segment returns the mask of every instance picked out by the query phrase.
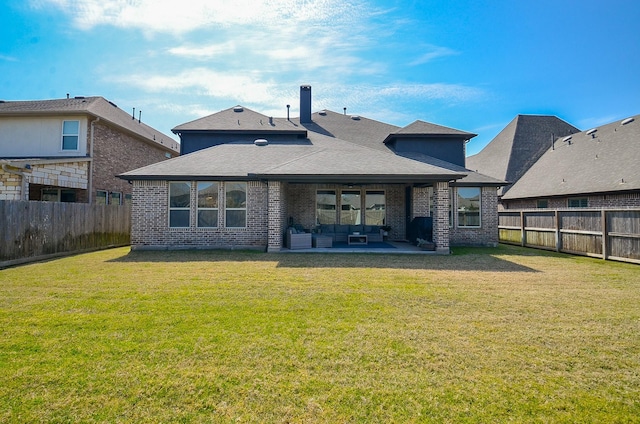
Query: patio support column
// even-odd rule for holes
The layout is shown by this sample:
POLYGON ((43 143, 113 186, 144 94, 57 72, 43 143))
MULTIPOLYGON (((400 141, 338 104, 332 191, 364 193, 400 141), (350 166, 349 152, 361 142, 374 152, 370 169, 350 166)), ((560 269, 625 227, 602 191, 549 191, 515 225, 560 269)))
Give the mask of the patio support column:
POLYGON ((450 242, 449 225, 449 206, 450 201, 449 192, 449 182, 436 182, 433 187, 434 191, 434 206, 433 229, 433 240, 436 245, 436 250, 441 253, 449 253, 450 242))
POLYGON ((277 252, 281 251, 283 238, 282 231, 282 216, 281 212, 282 208, 281 202, 282 194, 282 185, 280 181, 268 181, 268 218, 267 222, 268 228, 268 241, 267 252, 277 252))

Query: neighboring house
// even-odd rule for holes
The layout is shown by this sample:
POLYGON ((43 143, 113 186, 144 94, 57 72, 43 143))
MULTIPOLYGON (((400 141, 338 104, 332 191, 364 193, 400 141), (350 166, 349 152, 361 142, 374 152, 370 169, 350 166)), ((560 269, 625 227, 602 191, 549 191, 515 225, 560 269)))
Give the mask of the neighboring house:
POLYGON ((127 172, 120 177, 133 181, 132 248, 203 247, 258 247, 273 251, 281 250, 286 229, 293 225, 325 234, 358 228, 367 233, 388 225, 391 239, 407 239, 413 221, 426 217, 434 229, 429 235, 440 252, 449 252, 450 245, 495 245, 498 241, 497 216, 497 190, 504 182, 464 169, 465 144, 474 134, 419 121, 402 128, 357 116, 326 111, 311 114, 311 86, 300 86, 300 119, 269 117, 239 106, 178 126, 172 130, 180 136, 182 157, 127 172))
POLYGON ((511 188, 502 198, 505 208, 533 208, 537 207, 554 208, 577 207, 613 208, 622 207, 640 207, 640 123, 637 116, 605 125, 558 139, 555 143, 511 188))
POLYGON ((121 204, 129 202, 131 197, 131 185, 116 176, 129 170, 171 158, 179 154, 179 146, 176 141, 145 124, 119 108, 114 104, 101 97, 76 97, 63 99, 27 101, 0 101, 0 200, 32 200, 112 204, 121 204))
MULTIPOLYGON (((522 175, 513 181, 513 185, 504 190, 500 201, 503 208, 508 209, 537 208, 554 208, 593 207, 597 208, 640 207, 640 123, 637 116, 580 132, 562 135, 556 132, 553 141, 536 161, 517 171, 522 175)), ((470 167, 495 177, 503 174, 493 173, 490 168, 492 157, 498 158, 510 155, 508 145, 502 150, 490 145, 498 140, 499 136, 480 153, 469 160, 470 167)))
MULTIPOLYGON (((518 115, 488 144, 478 154, 468 157, 466 161, 467 168, 511 183, 515 183, 552 145, 557 138, 579 132, 580 130, 555 116, 533 115, 518 115)), ((511 185, 507 185, 499 191, 499 198, 508 191, 511 185)))

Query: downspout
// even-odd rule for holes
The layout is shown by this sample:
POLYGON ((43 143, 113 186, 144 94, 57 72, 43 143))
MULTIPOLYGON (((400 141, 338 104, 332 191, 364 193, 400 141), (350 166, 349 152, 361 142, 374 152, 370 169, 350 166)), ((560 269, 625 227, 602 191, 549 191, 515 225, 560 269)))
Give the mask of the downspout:
POLYGON ((98 117, 91 122, 90 139, 90 149, 89 156, 91 160, 88 164, 88 203, 93 205, 93 168, 94 136, 94 124, 100 121, 100 117, 98 117))
POLYGON ((2 165, 2 169, 3 171, 8 173, 9 174, 17 175, 21 177, 21 194, 22 200, 27 200, 29 199, 27 191, 27 185, 26 176, 23 172, 19 171, 12 170, 8 168, 8 164, 4 163, 2 165))

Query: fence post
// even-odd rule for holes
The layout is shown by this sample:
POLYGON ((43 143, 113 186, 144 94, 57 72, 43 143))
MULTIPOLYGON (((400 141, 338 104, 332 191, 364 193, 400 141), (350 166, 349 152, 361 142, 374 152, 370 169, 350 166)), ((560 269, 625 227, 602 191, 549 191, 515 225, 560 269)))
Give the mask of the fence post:
POLYGON ((605 260, 608 258, 607 248, 608 250, 608 241, 607 216, 607 212, 604 208, 601 211, 602 240, 602 259, 605 260))
POLYGON ((523 248, 526 244, 526 239, 525 224, 525 220, 524 211, 521 210, 520 212, 521 226, 521 246, 523 246, 523 248))
POLYGON ((560 220, 559 213, 558 209, 555 209, 555 228, 556 248, 556 252, 560 252, 562 248, 562 242, 560 228, 560 220))

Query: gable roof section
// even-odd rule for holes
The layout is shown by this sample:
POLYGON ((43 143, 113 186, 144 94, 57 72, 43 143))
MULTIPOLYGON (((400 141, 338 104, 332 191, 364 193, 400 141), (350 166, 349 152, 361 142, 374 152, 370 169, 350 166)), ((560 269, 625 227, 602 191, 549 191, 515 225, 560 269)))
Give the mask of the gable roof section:
MULTIPOLYGON (((569 135, 581 131, 573 126, 554 116, 524 115, 518 115, 478 154, 468 157, 466 161, 467 168, 495 178, 511 182, 517 181, 536 160, 547 150, 551 147, 552 140, 556 137, 569 135)), ((508 192, 508 187, 503 190, 508 192)))
POLYGON ((504 199, 535 198, 640 190, 640 126, 640 115, 635 115, 633 121, 624 125, 619 121, 596 128, 595 133, 590 130, 573 134, 569 140, 563 142, 564 137, 556 139, 554 148, 549 148, 544 154, 510 189, 503 197, 504 199))
POLYGON ((296 134, 306 136, 306 129, 300 125, 286 119, 269 117, 242 106, 237 106, 179 125, 171 130, 177 134, 184 132, 200 132, 205 131, 208 133, 262 133, 285 134, 296 134))
POLYGON ((62 116, 75 113, 80 114, 86 114, 106 121, 133 135, 143 139, 147 142, 174 153, 179 152, 179 144, 174 139, 135 119, 131 115, 120 109, 113 103, 99 96, 79 97, 63 99, 25 101, 0 101, 0 117, 5 116, 62 116))
POLYGON ((455 180, 462 178, 467 174, 462 170, 456 171, 383 152, 317 133, 310 133, 308 143, 292 145, 287 143, 270 143, 266 146, 255 146, 252 140, 223 144, 125 173, 120 177, 131 180, 157 179, 180 180, 195 178, 245 179, 250 178, 259 179, 264 178, 280 180, 326 182, 382 182, 455 180))

